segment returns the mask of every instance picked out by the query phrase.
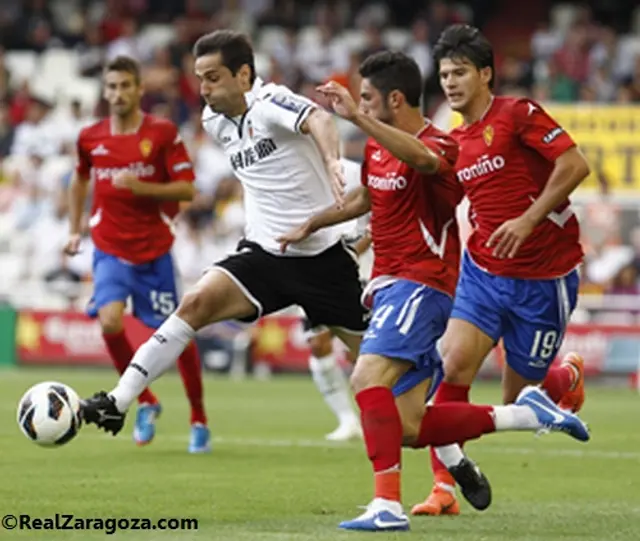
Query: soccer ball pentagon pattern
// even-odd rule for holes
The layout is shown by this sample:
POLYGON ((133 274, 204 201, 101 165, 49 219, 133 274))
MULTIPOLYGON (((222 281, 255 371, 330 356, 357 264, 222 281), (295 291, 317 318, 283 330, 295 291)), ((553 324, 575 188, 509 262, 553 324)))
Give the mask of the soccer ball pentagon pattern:
POLYGON ((67 385, 57 382, 44 382, 35 385, 26 391, 18 405, 17 417, 18 425, 27 438, 39 445, 49 447, 60 446, 72 440, 77 434, 81 426, 80 405, 80 400, 76 392, 67 385))

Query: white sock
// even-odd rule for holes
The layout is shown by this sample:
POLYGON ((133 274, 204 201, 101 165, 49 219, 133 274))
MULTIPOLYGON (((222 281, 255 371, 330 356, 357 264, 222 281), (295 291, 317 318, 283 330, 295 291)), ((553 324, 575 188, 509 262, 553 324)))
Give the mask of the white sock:
POLYGON ((329 355, 319 358, 312 355, 309 362, 309 366, 312 376, 317 388, 323 396, 326 403, 336 416, 340 423, 358 421, 351 402, 349 388, 346 376, 338 364, 335 354, 331 353, 329 355))
POLYGON ((541 428, 541 426, 534 411, 529 406, 519 405, 508 405, 504 406, 494 406, 493 411, 496 431, 537 430, 541 428))
POLYGON ((110 394, 114 397, 117 409, 122 412, 126 411, 146 387, 174 364, 195 335, 194 329, 175 314, 170 316, 148 340, 140 346, 115 388, 110 394))
POLYGON ((448 445, 434 448, 436 455, 441 462, 448 468, 458 465, 465 457, 465 456, 461 448, 458 444, 452 444, 448 445))

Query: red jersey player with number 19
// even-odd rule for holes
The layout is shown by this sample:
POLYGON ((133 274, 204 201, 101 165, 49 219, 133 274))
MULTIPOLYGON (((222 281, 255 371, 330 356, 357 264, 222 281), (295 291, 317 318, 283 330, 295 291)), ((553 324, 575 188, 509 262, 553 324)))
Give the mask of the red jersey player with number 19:
MULTIPOLYGON (((174 311, 178 301, 177 276, 171 253, 174 238, 171 223, 179 209, 179 201, 191 200, 194 194, 192 165, 174 124, 166 120, 144 114, 139 107, 142 94, 139 65, 129 57, 118 57, 109 63, 104 73, 104 95, 110 106, 110 117, 83 129, 77 141, 78 162, 75 177, 70 189, 71 235, 65 251, 70 254, 77 253, 82 212, 90 180, 93 182, 93 203, 90 221, 91 235, 95 246, 93 266, 94 294, 88 309, 89 315, 99 318, 107 348, 118 371, 123 373, 135 353, 123 330, 123 315, 127 300, 131 297, 135 316, 150 328, 156 329, 174 311)), ((191 343, 184 353, 179 364, 180 371, 192 409, 190 452, 205 452, 209 450, 210 436, 204 411, 200 361, 195 344, 191 343)), ((133 438, 140 445, 150 443, 155 433, 155 420, 161 410, 158 400, 148 388, 138 396, 139 404, 133 438)))
MULTIPOLYGON (((353 123, 369 135, 362 171, 362 186, 348 194, 343 208, 326 209, 280 239, 283 245, 301 241, 317 229, 342 222, 371 211, 371 228, 374 250, 373 278, 364 295, 373 312, 351 379, 360 410, 365 442, 374 471, 375 497, 361 516, 340 525, 343 529, 369 531, 407 530, 410 524, 401 506, 400 475, 401 450, 402 444, 418 448, 476 438, 499 429, 533 429, 541 419, 527 404, 498 407, 463 404, 424 406, 440 379, 441 363, 436 344, 446 327, 458 276, 460 245, 454 210, 464 194, 452 171, 458 152, 456 143, 423 117, 420 110, 421 76, 416 62, 401 53, 382 52, 369 56, 359 68, 362 76, 360 112, 348 90, 333 82, 319 89, 329 97, 335 112, 353 123)), ((488 482, 475 466, 459 450, 442 456, 470 503, 480 510, 490 505, 491 494, 488 482)), ((577 438, 588 437, 576 416, 564 415, 551 403, 555 417, 577 438)))
MULTIPOLYGON (((462 115, 464 124, 451 133, 461 147, 455 173, 470 202, 470 219, 473 229, 463 260, 451 318, 442 345, 445 377, 435 397, 435 402, 468 401, 469 388, 483 361, 501 338, 507 355, 503 376, 503 401, 512 403, 526 385, 540 384, 551 399, 565 409, 579 411, 584 399, 583 360, 573 352, 557 367, 550 367, 557 354, 578 295, 579 278, 577 268, 584 257, 579 241, 579 226, 567 199, 589 172, 587 163, 571 138, 537 103, 529 99, 492 96, 493 52, 491 45, 477 29, 466 25, 454 25, 444 31, 434 49, 442 86, 451 107, 462 115)), ((459 507, 455 497, 453 480, 431 451, 436 484, 428 500, 413 509, 414 514, 459 514, 459 507)))

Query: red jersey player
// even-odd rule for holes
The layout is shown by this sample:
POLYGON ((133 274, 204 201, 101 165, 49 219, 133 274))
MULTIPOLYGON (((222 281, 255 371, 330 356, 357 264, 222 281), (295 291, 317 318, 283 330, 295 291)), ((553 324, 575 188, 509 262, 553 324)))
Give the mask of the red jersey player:
MULTIPOLYGON (((468 401, 469 388, 484 359, 501 338, 506 352, 506 362, 503 375, 503 401, 512 403, 524 386, 540 383, 551 399, 566 409, 578 412, 584 399, 583 361, 576 353, 570 353, 558 367, 552 367, 578 296, 578 268, 583 256, 579 240, 579 226, 567 199, 589 172, 588 164, 569 135, 535 102, 529 99, 494 96, 491 90, 494 76, 492 46, 475 27, 455 25, 442 32, 434 51, 442 86, 451 107, 462 115, 464 123, 451 134, 461 146, 455 172, 470 201, 470 219, 473 229, 463 261, 452 314, 442 345, 445 375, 434 401, 468 401)), ((459 514, 453 479, 432 454, 436 484, 429 498, 414 508, 413 514, 459 514)))
MULTIPOLYGON (((95 246, 93 266, 94 294, 87 313, 99 319, 107 348, 118 371, 123 373, 135 353, 123 330, 123 316, 127 300, 131 298, 135 316, 154 330, 174 311, 178 301, 177 276, 170 251, 174 240, 171 222, 178 210, 179 201, 191 200, 194 194, 192 165, 174 124, 166 120, 144 114, 140 108, 141 91, 139 66, 132 58, 118 57, 109 63, 104 73, 104 96, 110 107, 110 116, 82 130, 77 141, 78 161, 74 180, 70 188, 70 207, 71 235, 66 247, 67 254, 77 254, 82 211, 91 180, 93 184, 93 200, 90 224, 92 240, 95 246)), ((182 355, 179 367, 192 409, 190 452, 207 452, 210 446, 210 436, 204 411, 200 361, 196 347, 193 342, 182 355)), ((155 433, 155 419, 161 410, 158 400, 148 388, 138 396, 139 404, 133 436, 138 445, 150 443, 155 433)))
MULTIPOLYGON (((318 229, 349 220, 370 211, 374 258, 372 280, 364 292, 373 313, 351 379, 360 410, 365 441, 375 478, 375 498, 360 517, 340 524, 343 529, 371 531, 407 530, 410 525, 400 502, 400 460, 402 444, 417 448, 475 438, 500 429, 530 429, 543 423, 554 423, 563 417, 569 432, 579 439, 589 438, 581 422, 572 414, 563 414, 550 402, 546 405, 555 417, 542 421, 542 414, 531 408, 524 396, 513 406, 499 407, 459 404, 424 407, 441 377, 441 363, 436 344, 444 332, 451 309, 458 276, 460 246, 455 211, 463 193, 452 169, 458 154, 456 142, 423 118, 420 110, 421 76, 417 63, 402 53, 381 52, 368 57, 359 68, 362 77, 360 113, 348 90, 333 82, 319 89, 330 98, 334 110, 370 135, 362 168, 362 187, 348 194, 343 208, 329 208, 279 239, 285 249, 288 244, 301 241, 318 229)), ((441 454, 472 505, 483 510, 490 504, 490 489, 487 481, 471 461, 458 450, 452 454, 441 454)))

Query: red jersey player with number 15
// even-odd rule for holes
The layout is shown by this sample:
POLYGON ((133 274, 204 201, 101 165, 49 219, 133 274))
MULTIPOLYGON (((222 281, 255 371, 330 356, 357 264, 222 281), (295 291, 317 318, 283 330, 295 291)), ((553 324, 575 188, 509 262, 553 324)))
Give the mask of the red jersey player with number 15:
MULTIPOLYGON (((177 276, 171 253, 174 238, 170 221, 179 211, 179 201, 191 200, 195 192, 193 167, 175 125, 169 121, 143 113, 139 106, 142 94, 139 64, 129 57, 117 57, 107 65, 104 75, 104 96, 110 107, 110 116, 82 130, 77 141, 78 164, 70 190, 70 237, 65 250, 71 255, 77 253, 82 212, 90 180, 93 184, 93 201, 90 221, 91 235, 95 247, 93 265, 94 294, 88 310, 88 314, 99 319, 107 348, 119 373, 124 372, 135 353, 123 330, 123 315, 128 298, 132 300, 134 315, 150 328, 156 329, 174 310, 178 302, 177 276)), ((191 343, 180 359, 179 368, 191 406, 191 431, 190 452, 205 452, 209 450, 210 437, 203 405, 200 360, 195 344, 191 343)), ((139 446, 150 443, 155 433, 155 419, 161 411, 157 398, 148 388, 138 396, 139 405, 134 431, 134 439, 139 446)))
MULTIPOLYGON (((577 268, 584 257, 579 241, 579 225, 567 199, 589 172, 588 164, 569 135, 534 100, 492 95, 494 73, 492 46, 477 29, 466 25, 453 25, 443 32, 433 50, 441 84, 450 106, 463 116, 463 125, 451 133, 460 149, 455 173, 470 202, 470 221, 473 228, 463 260, 452 313, 442 344, 445 377, 435 397, 435 402, 468 401, 469 388, 483 361, 501 338, 507 355, 503 375, 503 399, 505 403, 513 402, 525 385, 540 384, 549 397, 565 409, 578 411, 584 399, 583 360, 572 352, 558 367, 550 367, 557 354, 578 295, 579 278, 577 268)), ((414 507, 413 514, 459 514, 459 507, 454 495, 454 481, 432 452, 436 486, 427 501, 414 507)))

